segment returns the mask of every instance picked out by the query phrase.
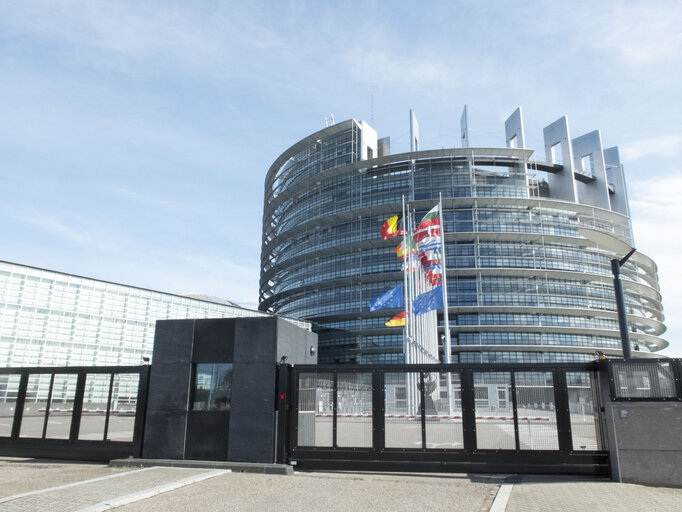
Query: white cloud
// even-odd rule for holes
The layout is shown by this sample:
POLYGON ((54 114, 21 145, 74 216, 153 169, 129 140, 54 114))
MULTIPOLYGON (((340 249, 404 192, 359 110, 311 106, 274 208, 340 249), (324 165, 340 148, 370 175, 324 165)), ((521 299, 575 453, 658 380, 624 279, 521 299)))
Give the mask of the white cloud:
POLYGON ((671 157, 678 155, 682 146, 682 133, 670 134, 655 136, 644 139, 628 144, 622 145, 620 148, 623 157, 623 161, 633 161, 648 156, 653 155, 671 157))
POLYGON ((98 219, 72 212, 53 210, 49 211, 32 208, 22 210, 13 206, 12 210, 6 213, 7 217, 26 226, 31 230, 37 230, 39 240, 45 237, 52 237, 63 241, 81 250, 96 250, 107 253, 115 251, 121 241, 113 239, 110 231, 104 230, 98 219))
POLYGON ((253 261, 244 260, 231 252, 224 255, 220 255, 192 252, 186 252, 178 255, 175 264, 193 270, 189 279, 187 273, 179 279, 175 278, 174 286, 185 287, 180 293, 205 293, 221 297, 254 308, 258 301, 257 294, 260 270, 259 261, 256 257, 253 261))
POLYGON ((614 50, 619 54, 621 59, 635 65, 651 64, 662 61, 673 62, 682 54, 682 33, 679 28, 682 18, 678 4, 672 4, 653 2, 638 6, 629 3, 620 5, 603 18, 604 25, 601 30, 593 39, 598 47, 614 50))
MULTIPOLYGON (((682 23, 682 12, 679 8, 679 2, 672 0, 613 2, 593 2, 588 0, 565 3, 545 3, 536 6, 535 11, 540 12, 538 23, 528 23, 533 30, 554 39, 557 48, 561 45, 561 52, 568 56, 572 54, 573 47, 579 48, 582 63, 594 57, 616 57, 619 63, 637 67, 651 65, 660 65, 674 67, 682 52, 682 32, 678 29, 682 23)), ((612 67, 612 62, 605 60, 607 67, 612 67)))
POLYGON ((151 57, 157 59, 155 65, 161 64, 160 59, 210 68, 210 64, 217 65, 241 59, 240 49, 246 48, 259 49, 281 47, 282 41, 276 33, 262 25, 256 8, 231 5, 225 7, 215 6, 211 9, 197 9, 182 4, 174 5, 165 2, 155 3, 129 3, 105 0, 94 3, 80 0, 53 2, 49 0, 34 0, 19 3, 8 9, 3 9, 4 24, 36 39, 42 38, 57 46, 70 45, 69 51, 83 61, 88 50, 104 51, 108 57, 105 62, 97 61, 98 65, 115 63, 107 61, 117 56, 124 57, 128 64, 151 57))
POLYGON ((461 75, 444 60, 437 57, 426 58, 422 55, 410 55, 400 51, 390 51, 385 49, 361 47, 359 46, 349 53, 347 64, 349 70, 357 80, 368 83, 374 83, 385 86, 391 86, 398 83, 421 89, 425 86, 455 84, 459 82, 461 75))
POLYGON ((666 175, 655 179, 633 180, 630 187, 631 193, 631 206, 636 247, 658 264, 664 310, 668 332, 662 336, 672 345, 665 353, 682 357, 682 287, 682 267, 679 262, 682 252, 682 181, 682 175, 666 175))

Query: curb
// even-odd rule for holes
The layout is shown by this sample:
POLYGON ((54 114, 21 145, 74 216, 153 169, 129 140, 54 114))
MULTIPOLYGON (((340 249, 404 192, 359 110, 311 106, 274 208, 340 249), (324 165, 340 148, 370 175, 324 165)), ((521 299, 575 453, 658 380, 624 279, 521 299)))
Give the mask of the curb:
POLYGON ((254 473, 289 476, 294 474, 294 470, 290 465, 270 463, 255 463, 239 462, 217 461, 184 460, 164 459, 127 458, 129 459, 114 459, 109 462, 109 467, 168 467, 224 470, 229 470, 233 472, 248 473, 254 473))

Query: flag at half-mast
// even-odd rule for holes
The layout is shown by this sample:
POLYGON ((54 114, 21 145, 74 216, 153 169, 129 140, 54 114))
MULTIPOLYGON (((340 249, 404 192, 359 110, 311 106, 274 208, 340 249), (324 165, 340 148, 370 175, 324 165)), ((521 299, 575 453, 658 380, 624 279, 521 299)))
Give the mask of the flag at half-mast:
POLYGON ((407 236, 404 241, 399 244, 394 250, 399 260, 404 260, 409 253, 413 254, 417 253, 417 248, 413 241, 411 237, 407 236))
POLYGON ((432 285, 436 286, 442 283, 443 277, 442 273, 443 269, 443 249, 439 205, 435 205, 422 219, 415 233, 414 238, 417 243, 419 251, 419 256, 427 278, 432 285))
POLYGON ((433 250, 426 250, 420 247, 419 256, 423 266, 425 269, 432 266, 437 265, 441 265, 442 261, 442 256, 440 248, 433 250))
POLYGON ((443 278, 442 272, 442 268, 437 270, 435 268, 430 268, 425 270, 425 274, 431 285, 436 286, 442 284, 443 278))
POLYGON ((370 311, 389 308, 403 308, 403 285, 401 282, 399 285, 370 301, 369 306, 370 311))
POLYGON ((413 236, 415 242, 419 243, 426 239, 429 239, 435 237, 440 237, 441 231, 439 209, 439 205, 437 205, 432 209, 423 217, 421 222, 418 226, 413 236))
POLYGON ((415 316, 420 315, 435 310, 443 309, 443 304, 442 285, 440 285, 427 292, 420 294, 414 299, 412 304, 413 308, 412 311, 415 316))
POLYGON ((403 311, 398 314, 386 322, 384 323, 388 327, 392 327, 405 326, 406 322, 406 315, 405 311, 403 311))
POLYGON ((380 230, 380 234, 383 239, 387 239, 403 235, 406 233, 398 227, 399 221, 399 216, 395 215, 386 220, 382 226, 380 230))

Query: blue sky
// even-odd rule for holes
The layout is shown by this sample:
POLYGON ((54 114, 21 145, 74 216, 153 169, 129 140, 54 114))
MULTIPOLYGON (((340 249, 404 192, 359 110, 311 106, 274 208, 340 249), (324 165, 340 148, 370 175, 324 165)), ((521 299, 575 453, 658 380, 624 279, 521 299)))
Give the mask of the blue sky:
POLYGON ((628 181, 636 246, 658 262, 671 348, 665 353, 682 357, 682 272, 677 267, 682 248, 681 96, 682 90, 682 9, 678 2, 466 2, 326 2, 16 1, 0 0, 0 221, 3 232, 0 259, 171 292, 204 292, 254 306, 257 301, 263 185, 268 166, 282 151, 306 135, 323 127, 325 116, 371 120, 381 136, 391 135, 394 153, 409 147, 409 108, 417 111, 423 148, 453 147, 459 139, 459 118, 463 104, 469 104, 471 145, 504 146, 503 120, 519 105, 523 106, 528 147, 542 151, 542 128, 566 113, 573 137, 600 127, 605 146, 619 145, 628 181))

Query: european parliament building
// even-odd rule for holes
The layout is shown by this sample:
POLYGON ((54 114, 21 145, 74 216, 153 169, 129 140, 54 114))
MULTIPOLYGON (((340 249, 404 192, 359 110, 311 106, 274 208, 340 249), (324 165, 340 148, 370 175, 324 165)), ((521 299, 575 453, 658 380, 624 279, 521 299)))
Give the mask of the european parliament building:
MULTIPOLYGON (((410 113, 411 151, 392 155, 389 137, 380 138, 370 124, 352 119, 329 126, 295 143, 274 161, 265 179, 259 310, 311 320, 319 336, 319 363, 404 363, 402 327, 384 326, 400 309, 369 311, 368 302, 400 283, 404 276, 393 250, 400 238, 384 240, 378 235, 384 220, 402 211, 403 197, 418 219, 435 205, 442 194, 449 323, 452 340, 452 363, 592 361, 599 353, 619 357, 621 347, 610 260, 625 255, 586 239, 578 230, 587 227, 630 246, 634 245, 625 179, 617 147, 603 148, 599 130, 572 138, 566 116, 544 128, 544 151, 539 155, 526 147, 522 111, 518 108, 505 123, 506 147, 469 147, 466 107, 461 122, 461 147, 432 150, 420 149, 417 119, 410 113)), ((660 336, 665 330, 656 264, 643 254, 637 253, 621 268, 630 338, 635 356, 646 356, 668 346, 660 336)), ((440 319, 441 340, 446 327, 440 319)))

